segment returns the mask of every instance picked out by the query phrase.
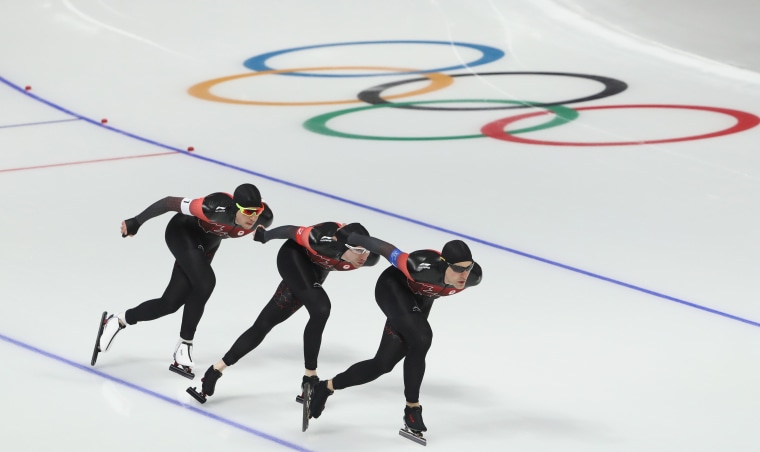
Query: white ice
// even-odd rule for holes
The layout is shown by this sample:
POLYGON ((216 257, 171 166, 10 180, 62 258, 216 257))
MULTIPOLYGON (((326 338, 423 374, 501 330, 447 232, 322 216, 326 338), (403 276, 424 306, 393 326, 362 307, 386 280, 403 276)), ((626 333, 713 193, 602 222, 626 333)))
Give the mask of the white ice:
MULTIPOLYGON (((271 332, 261 346, 225 372, 208 404, 200 405, 184 392, 193 382, 168 371, 181 313, 126 328, 93 368, 89 362, 100 313, 124 310, 163 293, 173 262, 162 237, 168 214, 146 223, 135 238, 121 239, 118 225, 164 195, 197 197, 255 182, 275 211, 275 225, 360 220, 372 234, 408 251, 440 247, 453 237, 466 239, 485 274, 482 284, 454 297, 437 301, 430 317, 435 336, 421 393, 430 450, 607 452, 756 451, 760 370, 759 238, 760 128, 699 140, 618 146, 562 146, 508 142, 486 137, 451 140, 371 140, 321 135, 302 127, 310 118, 366 104, 326 102, 354 100, 358 92, 380 84, 420 77, 396 72, 462 66, 443 73, 471 74, 436 92, 392 99, 397 102, 447 100, 438 107, 479 107, 483 100, 550 102, 586 96, 600 90, 599 82, 559 75, 481 75, 486 72, 543 72, 589 74, 623 80, 629 88, 609 98, 568 105, 581 115, 569 124, 513 136, 553 142, 636 142, 706 134, 733 127, 737 121, 724 111, 760 116, 760 73, 756 2, 749 0, 714 2, 615 0, 250 1, 28 0, 4 5, 0 18, 0 185, 4 197, 2 271, 0 275, 0 390, 2 451, 87 450, 248 450, 355 451, 421 450, 398 435, 404 403, 401 367, 371 383, 337 392, 306 433, 300 430, 300 406, 294 402, 303 370, 301 336, 308 315, 302 310, 271 332), (394 43, 332 46, 280 53, 266 61, 272 68, 357 78, 253 74, 242 62, 255 56, 292 48, 364 41, 438 41, 444 44, 394 43), (240 74, 209 91, 238 103, 203 100, 187 93, 194 84, 240 74), (504 51, 504 58, 476 67, 479 51, 456 43, 471 43, 504 51), (253 102, 313 103, 309 105, 260 105, 253 102)), ((261 244, 242 239, 225 241, 213 262, 218 281, 195 338, 196 373, 216 362, 253 321, 280 281, 274 262, 280 243, 261 244)), ((333 304, 320 355, 319 376, 328 378, 375 353, 385 320, 373 299, 374 283, 387 261, 373 268, 330 275, 325 285, 333 304)), ((343 133, 389 137, 477 135, 487 122, 544 110, 430 111, 371 108, 336 116, 326 124, 343 133)), ((386 96, 426 88, 422 80, 387 90, 386 96)), ((542 124, 550 115, 519 120, 507 130, 542 124)))

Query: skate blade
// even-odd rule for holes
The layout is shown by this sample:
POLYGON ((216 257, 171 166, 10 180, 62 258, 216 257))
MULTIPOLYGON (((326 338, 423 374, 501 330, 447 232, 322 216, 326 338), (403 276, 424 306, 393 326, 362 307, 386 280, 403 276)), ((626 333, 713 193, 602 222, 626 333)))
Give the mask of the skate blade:
POLYGON ((91 366, 95 365, 100 351, 99 346, 99 342, 104 330, 106 317, 107 317, 107 312, 103 311, 101 319, 99 329, 97 334, 92 356, 91 361, 91 366))
POLYGON ((416 433, 413 431, 408 429, 408 427, 404 427, 399 430, 400 436, 404 437, 421 445, 426 446, 427 442, 426 438, 424 438, 422 432, 416 433))
POLYGON ((202 404, 206 403, 207 399, 205 395, 200 392, 197 391, 196 387, 188 387, 185 391, 189 394, 196 400, 200 403, 202 404))
POLYGON ((172 364, 169 366, 169 370, 185 377, 192 380, 195 376, 191 369, 177 364, 172 364))
POLYGON ((303 388, 302 405, 302 432, 304 432, 308 429, 309 425, 309 420, 311 417, 310 409, 311 393, 312 392, 311 385, 307 383, 303 388))

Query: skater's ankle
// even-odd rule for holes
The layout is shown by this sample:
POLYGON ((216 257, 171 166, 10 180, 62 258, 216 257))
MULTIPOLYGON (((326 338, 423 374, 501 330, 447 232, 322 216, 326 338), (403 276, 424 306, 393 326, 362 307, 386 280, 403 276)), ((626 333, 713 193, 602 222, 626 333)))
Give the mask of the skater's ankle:
POLYGON ((328 380, 327 381, 327 387, 330 391, 334 392, 333 381, 332 379, 328 380))
POLYGON ((418 402, 406 402, 406 406, 412 408, 419 407, 422 405, 418 402))
POLYGON ((305 369, 304 376, 308 377, 317 376, 317 372, 316 369, 314 370, 309 369, 305 369))
POLYGON ((221 360, 220 361, 214 364, 213 367, 216 370, 220 372, 223 372, 228 366, 223 362, 225 361, 221 360))

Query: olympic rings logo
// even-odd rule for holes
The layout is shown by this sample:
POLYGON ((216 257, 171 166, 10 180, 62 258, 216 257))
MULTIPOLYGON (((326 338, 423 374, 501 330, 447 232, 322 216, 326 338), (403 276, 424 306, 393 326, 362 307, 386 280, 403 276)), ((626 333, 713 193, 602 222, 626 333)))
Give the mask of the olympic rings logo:
POLYGON ((723 136, 746 131, 760 124, 760 117, 744 111, 718 107, 662 104, 629 104, 570 108, 565 105, 603 99, 625 91, 629 87, 624 81, 598 75, 558 72, 472 72, 471 68, 493 62, 503 57, 505 52, 493 47, 461 42, 410 40, 368 41, 334 43, 292 48, 265 53, 248 59, 243 63, 251 72, 208 80, 192 86, 188 91, 193 97, 216 102, 243 105, 266 106, 308 106, 364 103, 365 105, 317 115, 305 121, 302 126, 312 132, 329 136, 354 139, 407 141, 467 139, 487 137, 514 143, 560 146, 616 146, 680 142, 723 136), (732 118, 736 123, 721 130, 689 136, 646 140, 601 142, 571 142, 540 140, 523 137, 527 133, 559 126, 578 118, 581 111, 604 110, 610 109, 674 109, 717 113, 732 118), (394 45, 400 44, 440 45, 461 47, 479 52, 481 57, 469 62, 456 65, 424 70, 381 66, 304 67, 289 69, 274 69, 266 63, 275 56, 312 49, 341 46, 394 45), (481 127, 479 132, 462 135, 427 136, 382 136, 355 134, 336 130, 327 125, 330 120, 341 116, 382 108, 441 111, 512 110, 531 108, 540 110, 494 120, 481 127), (463 77, 513 76, 526 75, 565 77, 588 80, 601 84, 603 88, 595 94, 552 102, 534 102, 526 100, 475 99, 459 99, 397 102, 396 100, 438 91, 453 84, 456 78, 463 77), (413 78, 377 85, 358 92, 357 98, 309 102, 283 102, 234 99, 211 93, 215 87, 226 82, 270 75, 334 78, 345 77, 372 77, 393 75, 394 72, 400 75, 417 75, 413 78), (553 115, 546 121, 530 127, 506 129, 521 121, 546 115, 553 115), (427 82, 423 87, 391 95, 382 94, 398 86, 427 82), (458 107, 449 105, 458 103, 482 104, 474 107, 458 107), (468 73, 450 74, 443 72, 468 68, 468 73), (370 71, 358 74, 353 72, 332 73, 336 71, 370 71))

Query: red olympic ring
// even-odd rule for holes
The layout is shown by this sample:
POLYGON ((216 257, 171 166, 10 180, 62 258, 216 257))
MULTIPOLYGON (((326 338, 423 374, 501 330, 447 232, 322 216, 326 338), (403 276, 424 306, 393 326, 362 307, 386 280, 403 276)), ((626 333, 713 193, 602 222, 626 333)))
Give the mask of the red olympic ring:
POLYGON ((481 132, 485 135, 496 139, 518 143, 560 146, 613 146, 670 143, 703 139, 729 135, 750 129, 760 124, 760 117, 743 111, 715 107, 683 105, 645 104, 637 105, 620 105, 573 108, 577 111, 605 109, 632 108, 663 108, 697 110, 721 113, 735 118, 738 123, 726 129, 710 133, 676 138, 622 142, 561 142, 541 140, 535 140, 513 135, 504 130, 506 126, 523 119, 547 114, 547 111, 541 111, 514 116, 498 120, 487 124, 481 128, 481 132))

